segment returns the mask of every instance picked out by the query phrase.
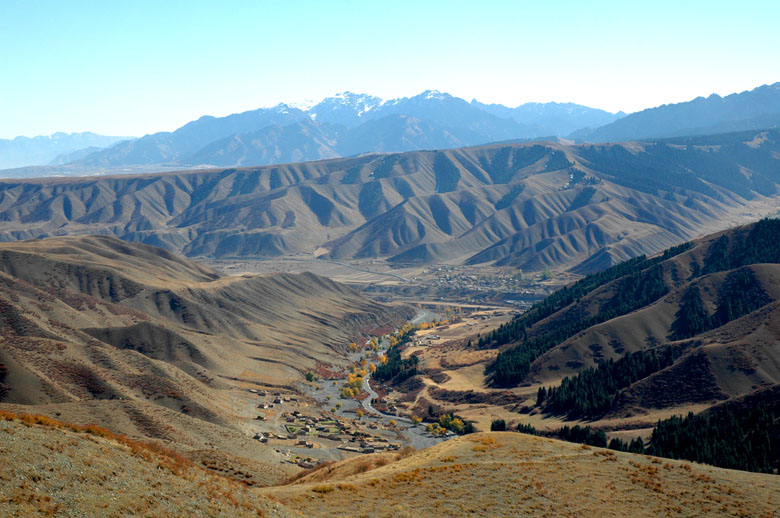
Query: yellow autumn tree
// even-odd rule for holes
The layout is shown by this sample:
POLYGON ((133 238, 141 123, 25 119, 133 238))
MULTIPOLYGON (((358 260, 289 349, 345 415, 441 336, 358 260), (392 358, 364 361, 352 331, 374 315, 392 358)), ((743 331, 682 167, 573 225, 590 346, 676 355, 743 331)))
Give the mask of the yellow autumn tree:
POLYGON ((464 425, 463 421, 459 418, 455 417, 457 418, 453 418, 450 424, 450 428, 453 432, 458 433, 462 432, 464 425))
POLYGON ((347 386, 352 388, 354 394, 358 394, 363 383, 363 376, 356 374, 349 374, 347 380, 347 386))

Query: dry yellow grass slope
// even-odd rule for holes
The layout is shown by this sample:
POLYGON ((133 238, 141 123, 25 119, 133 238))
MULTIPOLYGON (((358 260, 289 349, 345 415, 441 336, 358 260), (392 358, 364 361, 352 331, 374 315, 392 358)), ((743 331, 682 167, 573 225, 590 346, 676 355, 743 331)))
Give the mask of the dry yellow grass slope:
POLYGON ((2 412, 0 416, 0 451, 3 461, 0 465, 0 516, 152 516, 156 517, 201 516, 291 516, 283 507, 251 492, 243 486, 212 474, 167 451, 135 442, 96 427, 77 427, 56 422, 43 417, 17 416, 2 412))
POLYGON ((469 514, 479 516, 712 516, 773 517, 780 506, 780 477, 735 471, 584 446, 510 432, 481 433, 457 438, 416 453, 381 454, 356 458, 317 470, 290 485, 253 490, 207 471, 172 452, 125 438, 99 428, 74 426, 42 417, 0 414, 0 515, 5 516, 324 516, 440 516, 469 514))
MULTIPOLYGON (((475 434, 454 439, 369 471, 344 477, 338 474, 354 471, 345 467, 332 469, 335 478, 311 475, 314 481, 302 480, 292 485, 256 490, 308 516, 516 516, 520 515, 549 516, 776 516, 780 505, 780 477, 728 470, 678 461, 628 454, 509 432, 475 434)), ((354 459, 346 463, 359 463, 362 459, 354 459)))

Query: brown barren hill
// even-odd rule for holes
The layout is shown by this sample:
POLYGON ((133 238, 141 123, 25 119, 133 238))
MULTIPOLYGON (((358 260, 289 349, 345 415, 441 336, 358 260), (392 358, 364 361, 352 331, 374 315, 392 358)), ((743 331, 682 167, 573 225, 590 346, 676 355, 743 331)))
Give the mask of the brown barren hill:
POLYGON ((572 268, 581 273, 596 271, 639 254, 651 254, 686 240, 776 212, 780 139, 778 130, 624 143, 575 145, 567 142, 502 143, 454 149, 382 154, 259 167, 117 176, 0 181, 0 240, 9 241, 57 235, 105 234, 175 250, 186 255, 222 258, 283 256, 317 250, 320 257, 334 259, 379 258, 397 264, 453 263, 511 265, 533 272, 549 268, 572 268))

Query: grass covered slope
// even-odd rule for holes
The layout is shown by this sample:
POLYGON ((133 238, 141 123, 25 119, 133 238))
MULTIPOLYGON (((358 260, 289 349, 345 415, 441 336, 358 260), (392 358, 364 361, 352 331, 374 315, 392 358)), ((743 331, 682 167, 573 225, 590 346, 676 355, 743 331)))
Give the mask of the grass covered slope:
POLYGON ((557 293, 480 341, 482 347, 503 347, 493 367, 494 379, 499 384, 512 385, 533 380, 550 383, 608 360, 617 361, 625 355, 669 344, 680 350, 675 353, 676 363, 689 361, 683 353, 706 354, 705 364, 712 364, 717 383, 728 395, 742 394, 765 384, 774 384, 780 381, 776 354, 771 344, 776 335, 773 324, 780 287, 776 280, 780 269, 780 250, 777 246, 780 224, 779 220, 764 220, 754 224, 706 237, 651 259, 640 257, 588 277, 557 293), (731 361, 721 352, 725 348, 730 351, 731 361))
POLYGON ((700 461, 724 467, 772 473, 780 464, 780 410, 776 405, 780 376, 780 327, 780 220, 765 219, 753 224, 712 235, 675 248, 653 258, 639 257, 585 278, 561 290, 479 341, 482 350, 498 349, 499 353, 486 370, 495 386, 513 387, 515 393, 526 397, 526 406, 517 410, 540 429, 571 420, 612 431, 627 432, 632 444, 616 442, 614 448, 700 461), (650 445, 633 445, 637 429, 645 429, 644 438, 650 445))
POLYGON ((0 414, 0 451, 6 461, 0 467, 0 491, 3 513, 28 516, 53 515, 106 516, 131 513, 147 516, 405 516, 467 514, 498 516, 536 515, 577 516, 592 514, 603 516, 772 516, 780 504, 780 485, 775 476, 747 473, 594 448, 516 433, 481 433, 455 438, 428 449, 412 453, 368 455, 326 466, 289 485, 252 490, 213 474, 167 450, 128 439, 94 426, 80 427, 41 417, 0 414))
POLYGON ((780 483, 776 477, 728 470, 595 448, 510 432, 494 432, 458 437, 391 463, 354 475, 341 475, 355 470, 345 467, 331 469, 336 477, 330 479, 320 476, 312 481, 303 480, 292 485, 260 490, 262 494, 271 495, 281 503, 311 516, 355 515, 390 516, 453 515, 504 516, 532 515, 573 516, 773 516, 780 504, 780 483))
POLYGON ((92 516, 96 517, 125 515, 160 516, 222 516, 292 516, 284 508, 253 493, 241 485, 214 475, 170 451, 128 439, 94 426, 78 427, 46 418, 0 412, 0 452, 4 461, 0 467, 0 514, 7 516, 92 516))

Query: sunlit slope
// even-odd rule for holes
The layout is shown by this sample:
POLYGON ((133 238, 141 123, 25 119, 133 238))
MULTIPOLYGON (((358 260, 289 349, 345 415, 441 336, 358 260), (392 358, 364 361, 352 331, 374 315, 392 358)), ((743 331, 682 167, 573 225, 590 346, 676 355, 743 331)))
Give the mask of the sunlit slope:
MULTIPOLYGON (((721 402, 777 387, 780 382, 780 352, 776 345, 780 336, 780 253, 777 246, 780 224, 777 219, 763 221, 708 236, 654 258, 634 260, 588 278, 555 294, 534 309, 483 340, 483 347, 500 349, 499 359, 487 366, 495 384, 516 387, 518 392, 534 397, 540 386, 552 387, 587 370, 625 359, 626 355, 671 354, 668 359, 610 392, 606 418, 623 418, 660 411, 686 413, 693 404, 699 410, 721 402), (515 354, 530 346, 536 353, 528 358, 515 354)), ((605 417, 604 411, 590 417, 605 417)), ((589 390, 605 390, 592 385, 589 390)))
POLYGON ((14 418, 4 413, 0 417, 0 442, 4 461, 0 467, 2 514, 8 516, 92 516, 97 517, 133 514, 151 516, 290 516, 290 512, 279 505, 253 494, 240 484, 218 477, 170 452, 153 448, 94 427, 85 430, 46 419, 14 418))
MULTIPOLYGON (((719 516, 730 513, 758 516, 773 516, 780 502, 780 485, 776 476, 755 474, 698 465, 680 461, 653 458, 535 437, 511 432, 493 432, 459 437, 374 469, 353 475, 343 474, 356 471, 348 464, 360 464, 368 459, 355 459, 322 471, 332 470, 332 475, 316 473, 291 486, 260 490, 262 494, 271 495, 281 503, 314 516, 350 515, 403 516, 472 514, 486 516, 548 515, 561 516, 664 516, 719 516)), ((368 462, 366 467, 371 468, 377 464, 368 462)))

